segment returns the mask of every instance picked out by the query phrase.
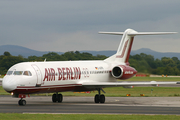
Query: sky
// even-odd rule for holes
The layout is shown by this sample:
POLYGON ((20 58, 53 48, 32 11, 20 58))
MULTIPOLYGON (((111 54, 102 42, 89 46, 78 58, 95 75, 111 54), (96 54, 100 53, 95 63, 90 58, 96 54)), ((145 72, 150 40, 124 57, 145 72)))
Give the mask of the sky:
POLYGON ((149 36, 136 36, 133 45, 132 50, 136 50, 142 48, 149 48, 155 51, 162 52, 180 52, 180 0, 0 0, 0 45, 17 45, 40 51, 52 51, 59 52, 76 51, 89 50, 94 51, 113 50, 117 50, 122 36, 104 35, 98 33, 99 31, 122 32, 129 28, 133 29, 139 32, 179 32, 178 34, 149 36))

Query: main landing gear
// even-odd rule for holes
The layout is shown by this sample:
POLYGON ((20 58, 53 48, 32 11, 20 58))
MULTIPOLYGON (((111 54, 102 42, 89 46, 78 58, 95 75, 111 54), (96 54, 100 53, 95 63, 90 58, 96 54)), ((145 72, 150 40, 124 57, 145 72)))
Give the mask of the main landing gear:
POLYGON ((53 94, 52 97, 52 101, 55 102, 60 102, 58 103, 62 102, 63 98, 63 95, 61 94, 55 93, 57 94, 53 94))
POLYGON ((104 89, 100 89, 99 87, 98 92, 99 93, 95 95, 94 100, 95 103, 105 103, 105 98, 104 94, 101 94, 101 90, 105 93, 103 90, 104 89))

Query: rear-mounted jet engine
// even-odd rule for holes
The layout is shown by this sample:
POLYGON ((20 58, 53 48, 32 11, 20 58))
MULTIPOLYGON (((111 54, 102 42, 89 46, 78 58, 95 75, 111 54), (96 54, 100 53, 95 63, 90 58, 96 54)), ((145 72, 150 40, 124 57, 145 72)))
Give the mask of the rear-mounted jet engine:
POLYGON ((118 66, 117 66, 113 68, 111 73, 113 77, 115 77, 117 79, 122 79, 123 80, 128 79, 134 76, 137 72, 138 71, 134 70, 136 69, 126 65, 120 65, 118 66))

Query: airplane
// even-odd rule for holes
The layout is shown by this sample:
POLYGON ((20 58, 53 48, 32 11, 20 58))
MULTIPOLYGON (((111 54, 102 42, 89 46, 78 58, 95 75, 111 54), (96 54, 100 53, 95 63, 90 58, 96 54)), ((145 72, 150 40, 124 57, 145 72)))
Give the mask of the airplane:
POLYGON ((172 34, 177 32, 138 32, 132 29, 128 29, 123 32, 98 32, 102 34, 119 35, 123 35, 118 48, 117 53, 104 60, 70 61, 56 61, 30 62, 24 62, 13 65, 7 72, 2 81, 2 85, 4 90, 10 93, 14 97, 21 98, 18 102, 19 105, 22 106, 26 105, 26 100, 22 99, 30 94, 41 93, 54 93, 52 96, 52 102, 63 102, 63 95, 58 92, 70 91, 74 92, 91 91, 97 90, 98 94, 95 95, 94 100, 95 103, 105 103, 105 95, 100 92, 106 92, 102 88, 111 87, 118 87, 118 86, 127 88, 131 88, 137 85, 149 85, 156 86, 160 84, 179 84, 176 82, 158 82, 154 81, 146 82, 117 82, 118 79, 124 80, 128 79, 132 77, 137 73, 136 69, 130 66, 128 62, 131 50, 132 45, 134 40, 134 36, 141 35, 157 35, 172 34))

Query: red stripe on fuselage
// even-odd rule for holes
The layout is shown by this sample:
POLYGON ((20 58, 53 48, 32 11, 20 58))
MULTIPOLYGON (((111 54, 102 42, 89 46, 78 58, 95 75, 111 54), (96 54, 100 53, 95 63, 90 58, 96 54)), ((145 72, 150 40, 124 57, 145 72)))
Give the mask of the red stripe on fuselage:
POLYGON ((29 86, 18 86, 15 90, 11 91, 8 92, 13 92, 15 94, 27 94, 42 93, 49 93, 58 92, 73 91, 91 91, 95 89, 91 88, 86 88, 81 85, 83 84, 67 84, 63 85, 55 85, 43 86, 39 87, 29 86))
POLYGON ((18 89, 22 89, 31 88, 47 88, 58 87, 71 86, 82 86, 82 84, 65 84, 63 85, 50 85, 38 87, 32 86, 17 86, 18 89))

